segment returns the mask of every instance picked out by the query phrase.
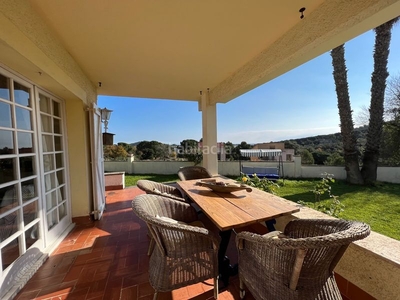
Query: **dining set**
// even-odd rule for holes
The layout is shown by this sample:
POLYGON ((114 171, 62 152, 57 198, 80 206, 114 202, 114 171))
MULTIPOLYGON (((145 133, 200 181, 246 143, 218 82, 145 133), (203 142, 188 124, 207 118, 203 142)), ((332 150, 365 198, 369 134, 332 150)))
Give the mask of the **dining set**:
POLYGON ((240 299, 244 298, 249 291, 255 299, 342 299, 339 289, 335 281, 334 272, 335 267, 351 242, 368 237, 371 228, 365 223, 332 218, 326 219, 294 219, 287 224, 282 232, 274 229, 273 219, 294 214, 300 210, 299 205, 270 193, 238 183, 234 180, 223 176, 212 176, 205 168, 198 166, 182 167, 178 172, 179 181, 174 186, 147 180, 139 180, 136 185, 147 194, 137 196, 132 202, 133 212, 147 224, 150 240, 148 251, 149 259, 149 281, 155 292, 153 300, 157 299, 158 293, 171 291, 182 287, 212 279, 214 284, 214 298, 217 299, 221 284, 225 287, 229 284, 229 277, 238 273, 240 284, 240 299), (235 242, 238 255, 238 263, 236 267, 230 265, 226 253, 232 234, 235 234, 235 242), (262 224, 268 233, 253 232, 248 230, 252 224, 262 224), (208 222, 201 222, 206 217, 217 230, 218 234, 207 226, 208 222))

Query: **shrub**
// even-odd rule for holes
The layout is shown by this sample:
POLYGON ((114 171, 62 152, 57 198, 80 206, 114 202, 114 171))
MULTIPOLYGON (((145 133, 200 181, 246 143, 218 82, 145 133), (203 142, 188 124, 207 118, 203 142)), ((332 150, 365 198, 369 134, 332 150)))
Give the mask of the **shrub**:
POLYGON ((335 181, 332 174, 324 173, 321 175, 323 176, 321 181, 315 185, 314 189, 310 191, 315 194, 315 199, 316 201, 320 201, 320 196, 326 193, 326 191, 331 198, 332 196, 330 183, 334 183, 335 181))
POLYGON ((314 193, 316 202, 312 203, 305 202, 300 200, 298 203, 311 208, 317 210, 334 217, 339 217, 341 212, 344 211, 344 204, 341 203, 337 196, 333 195, 331 190, 331 186, 330 184, 335 182, 332 174, 324 173, 321 181, 316 184, 314 188, 311 192, 314 193), (325 201, 321 201, 320 196, 326 193, 328 193, 330 199, 325 201))
POLYGON ((249 186, 254 187, 269 193, 276 194, 276 190, 280 187, 279 186, 278 184, 265 178, 260 178, 255 174, 251 177, 241 172, 241 176, 237 179, 238 182, 246 184, 249 186))

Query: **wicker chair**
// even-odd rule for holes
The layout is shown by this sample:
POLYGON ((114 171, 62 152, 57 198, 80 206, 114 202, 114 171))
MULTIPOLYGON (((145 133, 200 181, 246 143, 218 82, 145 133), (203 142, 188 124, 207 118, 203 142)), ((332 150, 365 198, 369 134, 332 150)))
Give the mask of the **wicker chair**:
POLYGON ((139 188, 148 194, 153 194, 162 196, 170 198, 175 200, 182 201, 186 202, 185 201, 181 192, 178 188, 168 185, 148 180, 138 180, 137 185, 138 189, 139 188))
POLYGON ((201 282, 210 278, 214 278, 214 298, 218 299, 218 261, 217 257, 219 244, 219 239, 207 229, 203 227, 192 226, 191 223, 197 220, 197 214, 193 207, 186 203, 161 196, 145 194, 137 196, 132 202, 132 208, 138 217, 146 222, 150 232, 156 242, 156 246, 150 257, 149 264, 149 280, 151 285, 155 290, 155 294, 153 299, 157 299, 157 293, 160 292, 170 291, 185 286, 196 283, 201 282))
MULTIPOLYGON (((138 180, 137 185, 137 187, 148 194, 151 194, 158 195, 170 198, 176 200, 180 201, 187 202, 178 188, 161 183, 156 182, 148 180, 138 180)), ((150 255, 154 248, 155 244, 154 240, 151 236, 151 234, 150 233, 150 238, 151 238, 147 254, 150 255)))
POLYGON ((198 166, 189 166, 187 167, 183 167, 179 169, 178 173, 178 177, 179 177, 181 181, 197 179, 211 178, 212 176, 207 170, 206 168, 198 166))
POLYGON ((256 299, 292 300, 329 299, 342 299, 341 295, 334 278, 333 271, 338 262, 351 242, 362 239, 368 236, 370 232, 370 228, 367 224, 336 219, 305 219, 303 220, 294 220, 288 223, 283 234, 279 232, 272 232, 262 236, 247 232, 242 232, 237 235, 236 241, 239 252, 239 265, 240 291, 241 300, 244 296, 244 284, 256 299))

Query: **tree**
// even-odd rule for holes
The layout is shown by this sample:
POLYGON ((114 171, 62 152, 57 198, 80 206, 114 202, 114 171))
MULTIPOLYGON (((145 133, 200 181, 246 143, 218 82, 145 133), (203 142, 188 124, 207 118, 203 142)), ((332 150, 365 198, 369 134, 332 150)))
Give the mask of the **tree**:
POLYGON ((232 155, 235 161, 236 160, 247 160, 251 159, 247 157, 242 157, 240 153, 240 149, 251 149, 252 147, 251 145, 244 141, 243 140, 240 144, 233 148, 232 155))
POLYGON ((126 150, 124 151, 128 152, 126 153, 133 154, 135 150, 133 146, 132 148, 132 145, 129 144, 124 142, 120 142, 116 145, 121 146, 126 150))
POLYGON ((375 28, 374 65, 374 70, 371 77, 371 94, 370 113, 366 145, 363 155, 361 172, 359 169, 358 153, 350 103, 348 88, 347 73, 344 56, 344 45, 339 46, 331 51, 333 70, 333 74, 335 82, 341 126, 345 165, 347 176, 347 181, 356 184, 369 184, 376 181, 378 160, 382 134, 383 122, 383 112, 384 94, 386 86, 386 80, 388 76, 387 65, 391 35, 391 30, 398 17, 375 28))
POLYGON ((167 144, 163 144, 163 143, 156 142, 156 144, 154 144, 155 157, 158 159, 160 159, 164 160, 169 158, 170 154, 169 147, 167 144))
POLYGON ((323 165, 329 156, 329 153, 321 150, 323 149, 317 149, 311 153, 313 157, 314 161, 314 164, 321 165, 323 165))
POLYGON ((104 159, 108 159, 109 160, 111 159, 126 158, 128 154, 122 146, 118 145, 105 145, 107 146, 103 146, 103 153, 104 159))
POLYGON ((189 161, 194 162, 195 165, 200 164, 203 158, 202 153, 202 152, 199 146, 199 142, 193 139, 187 139, 182 141, 181 141, 178 154, 178 157, 185 158, 189 161))
POLYGON ((302 162, 302 164, 314 164, 314 159, 312 154, 311 153, 311 152, 306 149, 304 150, 300 153, 302 162))
POLYGON ((391 166, 400 166, 400 74, 397 74, 389 79, 386 92, 385 103, 385 117, 386 121, 383 127, 383 135, 381 147, 380 152, 380 156, 383 164, 391 166))
POLYGON ((349 92, 348 88, 347 71, 344 54, 344 45, 340 45, 332 50, 331 53, 333 69, 333 75, 335 83, 340 120, 340 125, 342 137, 345 166, 347 176, 346 181, 353 184, 363 184, 364 182, 359 167, 359 157, 354 130, 354 126, 352 118, 352 111, 351 109, 349 92))
POLYGON ((396 119, 386 122, 383 128, 383 137, 382 139, 384 142, 380 150, 380 157, 383 164, 390 166, 400 166, 400 119, 398 116, 396 119))
POLYGON ((151 148, 144 148, 141 152, 140 158, 143 160, 153 160, 155 157, 155 153, 153 149, 151 148))
POLYGON ((229 141, 225 143, 225 147, 226 157, 227 160, 231 160, 235 159, 233 157, 234 144, 229 141))
POLYGON ((299 146, 297 142, 293 140, 287 140, 289 141, 284 141, 285 149, 293 149, 295 150, 295 154, 298 154, 299 146))
POLYGON ((371 79, 371 92, 370 115, 366 146, 363 159, 363 165, 361 171, 365 183, 373 183, 377 178, 377 170, 382 133, 384 108, 384 100, 386 85, 386 80, 389 75, 387 68, 392 28, 395 22, 399 19, 395 18, 375 28, 374 64, 374 68, 371 79))
POLYGON ((324 164, 330 166, 341 166, 345 165, 345 162, 343 156, 341 156, 338 152, 334 152, 336 153, 331 154, 327 159, 324 164))
POLYGON ((396 75, 391 77, 388 81, 385 100, 385 116, 386 114, 388 120, 394 120, 400 116, 400 73, 396 75))
POLYGON ((169 149, 168 145, 161 143, 157 141, 141 141, 136 147, 136 153, 140 158, 141 159, 165 159, 169 157, 169 149))
POLYGON ((356 124, 361 125, 361 126, 368 125, 369 119, 369 110, 367 106, 363 105, 360 108, 360 110, 356 116, 355 115, 356 124))

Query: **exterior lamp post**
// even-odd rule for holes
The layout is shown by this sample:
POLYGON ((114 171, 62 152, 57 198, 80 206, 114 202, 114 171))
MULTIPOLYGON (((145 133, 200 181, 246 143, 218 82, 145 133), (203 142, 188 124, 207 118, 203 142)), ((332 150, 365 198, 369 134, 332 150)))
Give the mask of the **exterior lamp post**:
POLYGON ((101 110, 101 119, 104 124, 105 128, 103 129, 105 129, 105 133, 107 133, 108 126, 108 122, 110 118, 112 110, 106 109, 108 108, 104 108, 102 109, 101 110))
POLYGON ((108 126, 108 122, 110 118, 112 110, 106 109, 108 108, 104 108, 102 109, 101 110, 101 122, 104 123, 104 130, 105 132, 103 134, 103 145, 113 145, 113 135, 115 134, 109 133, 107 132, 108 126))

